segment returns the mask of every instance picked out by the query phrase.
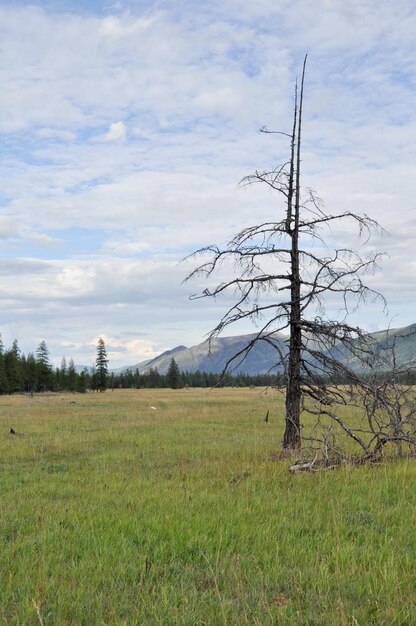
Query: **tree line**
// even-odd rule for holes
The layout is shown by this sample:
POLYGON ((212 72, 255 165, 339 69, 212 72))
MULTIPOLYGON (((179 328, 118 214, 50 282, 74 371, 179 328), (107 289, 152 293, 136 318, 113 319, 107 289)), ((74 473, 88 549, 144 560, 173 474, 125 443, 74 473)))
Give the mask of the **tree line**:
POLYGON ((35 352, 29 352, 26 356, 21 350, 17 340, 14 340, 12 346, 6 350, 0 336, 0 394, 30 393, 50 391, 61 392, 65 391, 83 393, 90 391, 102 392, 108 389, 145 388, 167 388, 202 387, 211 388, 217 385, 241 387, 254 386, 269 386, 279 384, 279 375, 264 374, 252 376, 241 373, 236 375, 228 374, 220 380, 220 374, 199 371, 193 372, 181 372, 173 358, 166 374, 159 373, 156 367, 142 373, 137 369, 119 373, 109 372, 107 355, 104 341, 100 338, 97 345, 97 354, 94 367, 78 371, 72 358, 63 357, 59 367, 53 367, 50 358, 50 352, 45 341, 41 341, 35 352))
POLYGON ((158 368, 150 368, 148 372, 140 373, 138 369, 132 370, 128 370, 119 374, 112 373, 109 377, 108 384, 109 388, 169 388, 176 389, 188 387, 211 388, 218 386, 225 387, 276 386, 280 385, 280 374, 264 374, 252 375, 241 373, 234 375, 228 372, 222 376, 218 373, 212 373, 198 370, 194 372, 185 371, 181 371, 176 363, 175 359, 172 359, 166 374, 159 373, 158 368))
POLYGON ((0 394, 25 393, 52 391, 64 391, 84 393, 89 390, 98 391, 103 391, 107 388, 108 380, 108 360, 104 342, 101 337, 98 341, 95 367, 89 369, 85 368, 82 372, 77 371, 73 359, 66 360, 64 356, 59 367, 54 368, 50 359, 50 352, 45 341, 41 341, 35 352, 31 352, 26 355, 21 351, 17 340, 14 340, 12 346, 6 350, 0 336, 0 394))
POLYGON ((77 372, 73 359, 62 358, 60 367, 54 368, 50 360, 50 353, 45 340, 41 341, 35 352, 30 352, 26 355, 21 351, 17 340, 14 340, 11 348, 5 349, 2 339, 0 337, 0 394, 9 394, 23 392, 29 393, 47 391, 70 391, 84 392, 93 387, 97 381, 97 377, 87 371, 77 372))

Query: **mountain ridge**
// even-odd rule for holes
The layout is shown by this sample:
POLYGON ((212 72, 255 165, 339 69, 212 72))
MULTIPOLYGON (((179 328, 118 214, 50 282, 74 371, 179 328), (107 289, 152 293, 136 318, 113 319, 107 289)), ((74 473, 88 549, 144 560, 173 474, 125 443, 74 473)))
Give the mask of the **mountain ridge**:
MULTIPOLYGON (((164 352, 150 361, 144 361, 132 366, 123 368, 123 372, 138 369, 140 373, 146 373, 152 368, 157 368, 160 374, 165 374, 173 357, 182 371, 194 372, 198 370, 213 373, 220 373, 228 360, 246 346, 249 341, 256 337, 257 333, 225 337, 217 337, 210 342, 205 340, 199 344, 190 347, 180 346, 164 352)), ((237 360, 234 369, 235 373, 240 372, 253 374, 264 373, 272 369, 277 371, 273 362, 275 354, 275 350, 271 345, 264 342, 258 342, 240 365, 237 360)), ((286 350, 285 337, 276 333, 272 340, 282 349, 286 350)))
MULTIPOLYGON (((242 335, 215 338, 210 342, 206 340, 189 348, 183 345, 167 350, 150 360, 140 362, 134 365, 117 369, 119 373, 138 370, 141 374, 146 373, 152 368, 157 369, 162 375, 167 372, 170 362, 173 356, 181 371, 194 372, 198 370, 203 372, 220 373, 224 368, 228 360, 246 346, 252 339, 256 337, 257 333, 251 333, 242 335)), ((287 351, 287 336, 276 332, 272 337, 272 343, 261 341, 257 342, 242 362, 236 361, 231 366, 230 371, 252 375, 277 372, 281 371, 278 363, 278 357, 275 350, 280 350, 284 355, 287 351)), ((404 327, 394 328, 368 333, 368 337, 379 347, 383 350, 391 348, 394 342, 398 365, 416 365, 416 323, 404 327)))

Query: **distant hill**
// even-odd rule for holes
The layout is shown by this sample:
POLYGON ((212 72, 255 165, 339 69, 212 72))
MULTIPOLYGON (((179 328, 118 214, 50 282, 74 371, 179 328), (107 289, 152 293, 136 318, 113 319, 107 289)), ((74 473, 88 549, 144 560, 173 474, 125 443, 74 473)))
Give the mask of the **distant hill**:
MULTIPOLYGON (((190 372, 203 371, 214 373, 218 373, 222 371, 227 361, 242 349, 257 335, 249 334, 232 337, 220 337, 213 340, 210 347, 207 341, 192 347, 179 346, 163 353, 150 361, 145 361, 124 369, 124 371, 137 369, 142 373, 148 372, 152 368, 157 368, 160 374, 165 374, 173 356, 181 370, 190 372)), ((272 368, 274 372, 279 371, 275 367, 276 359, 276 349, 271 345, 265 342, 258 342, 250 352, 244 361, 239 364, 238 360, 233 364, 235 373, 242 372, 253 375, 267 372, 272 368)), ((283 351, 287 350, 284 336, 276 334, 273 338, 275 345, 283 351)))
POLYGON ((406 364, 410 366, 416 366, 416 324, 413 324, 406 327, 372 333, 371 336, 380 347, 383 350, 390 348, 394 345, 397 362, 400 365, 406 364))
MULTIPOLYGON (((213 340, 210 347, 206 341, 189 348, 182 345, 167 351, 150 360, 144 361, 128 367, 120 368, 114 371, 121 372, 138 369, 140 373, 146 373, 152 368, 157 368, 160 374, 165 374, 173 356, 181 370, 191 372, 202 371, 218 373, 222 371, 227 361, 246 346, 257 334, 247 334, 233 337, 219 337, 213 340)), ((235 373, 241 372, 251 375, 282 371, 276 364, 279 359, 275 349, 280 350, 284 355, 287 351, 286 336, 277 333, 273 336, 274 346, 262 341, 256 343, 244 361, 240 363, 237 359, 233 365, 235 373)), ((416 323, 406 327, 375 332, 369 334, 369 339, 382 349, 388 348, 395 344, 396 359, 399 365, 406 364, 416 366, 416 323)), ((340 351, 339 356, 340 360, 349 360, 340 351)))

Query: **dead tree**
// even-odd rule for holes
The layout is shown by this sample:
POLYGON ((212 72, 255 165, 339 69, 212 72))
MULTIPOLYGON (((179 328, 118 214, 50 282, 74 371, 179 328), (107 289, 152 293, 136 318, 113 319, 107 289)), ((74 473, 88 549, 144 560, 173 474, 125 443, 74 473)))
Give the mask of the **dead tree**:
POLYGON ((301 414, 304 409, 314 412, 343 401, 343 394, 329 383, 345 379, 353 385, 358 377, 355 369, 345 365, 350 360, 366 361, 370 348, 362 330, 347 322, 349 310, 368 298, 381 297, 363 282, 363 276, 376 267, 380 254, 370 254, 366 257, 348 247, 329 249, 324 238, 324 231, 332 225, 346 221, 354 223, 360 236, 367 240, 373 230, 381 227, 367 215, 344 212, 333 215, 326 212, 314 192, 301 186, 302 123, 306 56, 300 82, 295 88, 292 130, 288 133, 276 133, 263 128, 263 133, 284 135, 291 141, 287 162, 267 171, 257 171, 243 179, 242 185, 262 184, 271 188, 282 201, 281 218, 249 227, 234 235, 225 247, 209 246, 195 252, 193 256, 202 257, 202 261, 189 275, 186 280, 201 276, 209 279, 225 265, 230 264, 234 271, 233 277, 208 288, 190 298, 217 297, 231 290, 236 299, 210 334, 211 341, 233 323, 251 319, 259 330, 249 344, 229 360, 224 371, 237 368, 257 342, 266 342, 276 349, 276 370, 284 372, 286 413, 283 445, 284 449, 295 449, 301 446, 301 414), (326 319, 327 296, 341 298, 342 304, 339 320, 326 319), (279 340, 279 333, 289 333, 285 346, 279 340), (314 250, 317 241, 326 252, 321 255, 314 250))

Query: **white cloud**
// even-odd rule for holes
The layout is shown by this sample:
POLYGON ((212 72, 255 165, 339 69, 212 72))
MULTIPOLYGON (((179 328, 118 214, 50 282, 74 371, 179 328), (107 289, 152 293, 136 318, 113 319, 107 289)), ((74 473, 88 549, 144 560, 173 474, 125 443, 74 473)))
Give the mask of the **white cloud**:
POLYGON ((256 188, 236 190, 238 181, 256 168, 266 168, 286 157, 285 139, 256 133, 263 124, 280 131, 290 128, 293 81, 306 49, 310 51, 306 83, 303 168, 305 183, 317 189, 328 210, 349 209, 364 211, 387 226, 392 235, 379 244, 391 251, 391 259, 373 280, 398 304, 401 289, 410 294, 399 312, 404 324, 413 320, 415 282, 414 259, 414 182, 416 174, 416 106, 413 7, 411 1, 363 0, 297 0, 289 5, 263 0, 253 3, 217 0, 205 5, 174 3, 155 11, 140 12, 134 3, 108 9, 108 16, 52 12, 31 6, 0 8, 2 47, 0 130, 5 157, 0 172, 1 207, 0 232, 5 257, 1 265, 0 287, 5 309, 17 312, 5 319, 4 331, 23 339, 51 333, 57 342, 88 345, 99 321, 106 336, 121 346, 116 358, 122 360, 129 343, 140 340, 126 333, 150 332, 149 350, 198 341, 220 314, 214 303, 202 306, 186 303, 187 288, 178 287, 186 271, 175 263, 190 249, 226 239, 228 235, 253 221, 277 216, 279 203, 272 193, 256 188))
POLYGON ((54 128, 41 128, 34 132, 39 137, 44 139, 59 140, 57 141, 71 142, 76 140, 76 134, 73 132, 58 129, 54 128))
POLYGON ((142 339, 124 340, 119 337, 109 336, 104 333, 95 337, 86 344, 94 349, 97 345, 100 336, 105 343, 107 355, 112 368, 116 368, 119 362, 125 363, 127 362, 133 365, 146 360, 154 358, 157 354, 154 350, 152 342, 148 340, 142 339))
POLYGON ((5 240, 14 240, 19 241, 19 240, 36 243, 42 247, 54 247, 60 244, 60 240, 55 237, 51 237, 50 235, 33 230, 30 227, 23 224, 16 218, 9 216, 0 215, 0 239, 5 240))
POLYGON ((119 121, 117 122, 111 123, 107 133, 103 135, 96 138, 96 141, 113 142, 122 142, 126 141, 127 137, 127 127, 123 121, 119 121))
POLYGON ((210 92, 203 92, 197 95, 194 100, 194 103, 196 110, 202 113, 215 114, 225 114, 229 116, 235 113, 242 104, 240 97, 233 89, 224 87, 210 92))
POLYGON ((101 24, 100 31, 103 36, 117 39, 117 38, 133 36, 149 28, 154 23, 157 18, 157 14, 154 14, 146 18, 140 18, 133 20, 124 20, 114 16, 109 16, 104 19, 101 24))
POLYGON ((21 229, 20 225, 17 220, 11 217, 7 216, 0 216, 0 239, 17 238, 21 237, 21 229))

